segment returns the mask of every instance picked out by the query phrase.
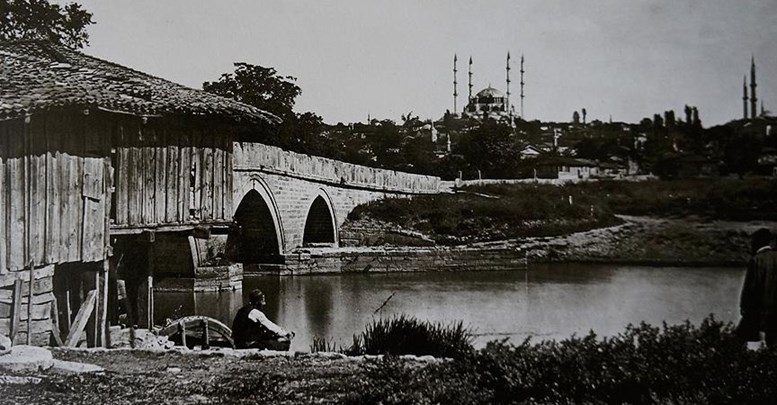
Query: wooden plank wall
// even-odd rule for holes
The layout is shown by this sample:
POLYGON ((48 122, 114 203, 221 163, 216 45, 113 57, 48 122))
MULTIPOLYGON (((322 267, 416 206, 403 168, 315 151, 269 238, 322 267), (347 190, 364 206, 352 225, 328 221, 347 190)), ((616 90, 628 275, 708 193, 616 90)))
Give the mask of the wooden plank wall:
MULTIPOLYGON (((33 285, 32 310, 32 320, 31 324, 32 336, 31 342, 36 345, 48 345, 51 326, 51 309, 54 301, 53 282, 54 266, 51 265, 35 269, 33 285)), ((29 270, 23 270, 8 274, 0 279, 0 334, 9 335, 12 321, 14 299, 13 294, 13 285, 16 280, 22 280, 21 297, 21 309, 18 315, 19 332, 14 339, 14 344, 22 344, 26 343, 28 311, 30 286, 29 281, 29 270)))
POLYGON ((72 111, 31 115, 27 118, 0 122, 0 334, 8 334, 10 330, 13 280, 22 280, 26 283, 22 289, 21 333, 16 336, 17 343, 26 341, 27 327, 27 306, 32 302, 32 343, 47 344, 50 332, 54 265, 70 262, 96 262, 107 258, 109 229, 107 215, 110 209, 109 191, 111 186, 110 149, 110 127, 108 122, 95 115, 86 115, 81 111, 72 111), (33 298, 29 297, 30 263, 34 266, 33 298))
POLYGON ((115 182, 115 217, 112 224, 116 228, 132 228, 230 222, 232 218, 232 159, 231 155, 232 143, 229 135, 210 128, 199 128, 195 126, 168 125, 164 122, 144 123, 140 120, 125 119, 118 122, 113 131, 115 182))
POLYGON ((40 265, 82 261, 89 262, 103 260, 106 256, 106 215, 110 202, 106 192, 110 187, 110 177, 104 174, 110 171, 109 148, 106 124, 96 118, 78 112, 41 114, 28 117, 28 123, 24 119, 0 122, 0 191, 0 273, 28 268, 30 262, 40 265))

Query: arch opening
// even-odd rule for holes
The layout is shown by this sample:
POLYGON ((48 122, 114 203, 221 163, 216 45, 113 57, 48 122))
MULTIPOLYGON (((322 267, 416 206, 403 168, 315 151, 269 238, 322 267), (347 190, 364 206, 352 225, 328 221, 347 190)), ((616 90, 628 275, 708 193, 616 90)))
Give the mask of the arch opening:
POLYGON ((278 237, 279 233, 270 208, 264 198, 255 190, 250 190, 241 201, 236 211, 234 218, 237 228, 230 236, 234 260, 246 264, 256 264, 281 263, 282 259, 278 237))
POLYGON ((319 195, 314 200, 308 212, 305 224, 303 239, 303 246, 307 246, 324 245, 331 246, 336 243, 334 220, 332 213, 329 206, 326 202, 323 197, 319 195))

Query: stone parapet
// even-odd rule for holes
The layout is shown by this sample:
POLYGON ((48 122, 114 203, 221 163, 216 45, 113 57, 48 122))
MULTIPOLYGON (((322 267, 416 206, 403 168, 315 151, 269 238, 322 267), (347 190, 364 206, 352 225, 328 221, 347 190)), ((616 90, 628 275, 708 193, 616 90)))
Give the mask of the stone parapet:
POLYGON ((234 154, 234 171, 257 171, 301 178, 306 180, 341 186, 396 193, 415 194, 435 194, 439 192, 440 182, 440 177, 421 175, 357 165, 332 159, 286 151, 280 148, 257 143, 235 142, 233 146, 234 154))

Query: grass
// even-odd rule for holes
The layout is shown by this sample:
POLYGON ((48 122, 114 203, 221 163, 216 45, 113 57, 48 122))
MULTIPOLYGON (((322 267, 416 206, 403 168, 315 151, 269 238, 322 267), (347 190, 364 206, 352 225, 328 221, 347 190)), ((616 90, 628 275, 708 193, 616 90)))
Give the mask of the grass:
POLYGON ((527 236, 552 236, 619 223, 608 208, 595 199, 583 194, 572 195, 570 205, 570 195, 565 189, 547 185, 533 185, 526 188, 495 190, 484 190, 495 197, 479 195, 473 192, 416 197, 412 199, 384 199, 356 207, 349 215, 349 220, 357 220, 363 217, 372 218, 419 231, 428 235, 441 244, 458 244, 473 241, 506 239, 527 236))
POLYGON ((711 179, 651 180, 642 182, 604 181, 557 186, 536 184, 494 185, 467 187, 458 193, 416 197, 412 199, 385 199, 356 207, 348 216, 351 221, 370 218, 424 233, 439 243, 449 245, 473 242, 536 236, 554 236, 619 224, 616 214, 668 217, 701 216, 711 219, 745 220, 777 218, 777 179, 763 178, 748 178, 742 179, 716 178, 711 179))
POLYGON ((380 403, 387 404, 415 403, 494 404, 755 404, 777 403, 777 350, 749 351, 734 336, 732 326, 708 317, 699 326, 688 323, 658 327, 645 324, 630 326, 618 336, 601 338, 592 333, 583 337, 573 337, 560 341, 525 342, 516 345, 503 341, 490 342, 485 348, 455 361, 432 365, 421 371, 389 359, 368 366, 367 378, 361 380, 347 400, 352 404, 380 403))

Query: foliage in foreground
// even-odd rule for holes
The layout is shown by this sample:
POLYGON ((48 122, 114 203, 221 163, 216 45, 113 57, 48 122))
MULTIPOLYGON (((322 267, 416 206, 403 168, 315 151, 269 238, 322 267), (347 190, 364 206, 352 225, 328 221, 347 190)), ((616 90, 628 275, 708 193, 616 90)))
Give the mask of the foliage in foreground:
POLYGON ((748 351, 733 335, 731 325, 717 321, 710 317, 697 326, 688 323, 660 328, 644 324, 628 327, 623 333, 611 338, 598 338, 593 333, 582 338, 574 337, 561 341, 545 341, 532 345, 528 340, 517 346, 503 341, 490 343, 483 349, 461 359, 429 366, 421 370, 416 366, 393 359, 387 359, 368 365, 367 376, 348 399, 351 404, 381 403, 387 404, 434 403, 532 404, 753 404, 777 403, 777 352, 769 350, 748 351))

